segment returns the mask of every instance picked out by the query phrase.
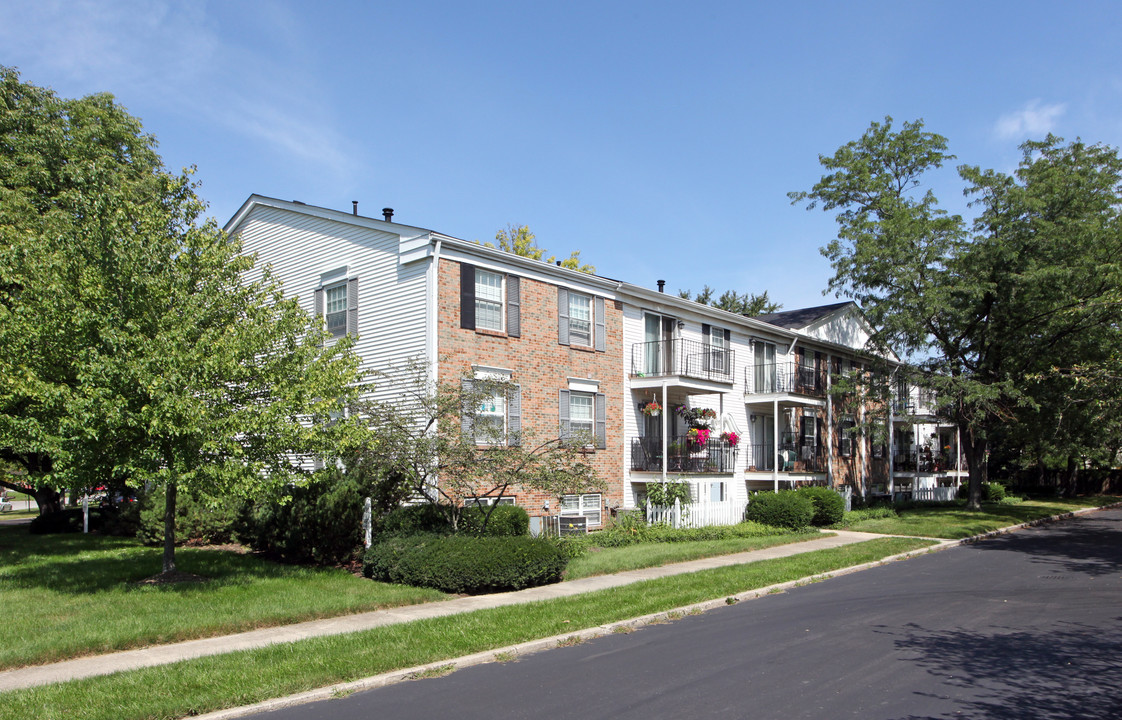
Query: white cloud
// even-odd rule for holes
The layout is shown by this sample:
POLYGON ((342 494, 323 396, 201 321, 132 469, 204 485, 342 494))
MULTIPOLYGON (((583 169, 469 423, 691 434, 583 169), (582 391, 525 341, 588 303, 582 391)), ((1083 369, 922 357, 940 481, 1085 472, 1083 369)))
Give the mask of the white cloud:
POLYGON ((995 131, 999 138, 1009 140, 1040 139, 1055 129, 1059 117, 1063 115, 1066 110, 1066 104, 1060 103, 1042 105, 1040 99, 1035 99, 1026 104, 1022 109, 1002 116, 998 119, 995 125, 995 131))
POLYGON ((193 116, 219 133, 235 134, 266 147, 268 152, 340 178, 351 174, 354 163, 338 133, 333 130, 327 103, 317 96, 318 85, 301 64, 304 52, 299 27, 281 6, 267 5, 257 18, 273 46, 282 45, 286 51, 268 57, 239 35, 229 33, 222 22, 201 3, 180 3, 167 0, 122 0, 110 3, 93 0, 20 0, 0 4, 0 44, 6 63, 20 68, 24 81, 50 85, 64 97, 105 90, 112 92, 134 113, 139 100, 170 112, 193 116), (54 78, 46 84, 42 77, 54 78))

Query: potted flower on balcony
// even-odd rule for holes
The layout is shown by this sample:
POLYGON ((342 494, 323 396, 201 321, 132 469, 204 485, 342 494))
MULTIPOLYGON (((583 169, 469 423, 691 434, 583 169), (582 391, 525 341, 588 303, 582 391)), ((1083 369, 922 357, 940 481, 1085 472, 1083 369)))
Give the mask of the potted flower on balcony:
POLYGON ((727 442, 730 448, 736 448, 739 442, 740 437, 737 433, 730 431, 721 432, 720 439, 723 441, 727 442))
POLYGON ((708 428, 699 428, 695 427, 689 429, 687 433, 688 440, 693 444, 700 447, 705 445, 709 438, 710 432, 708 428))
POLYGON ((660 415, 662 411, 662 407, 656 400, 652 400, 643 405, 642 410, 643 414, 652 417, 656 417, 660 415))

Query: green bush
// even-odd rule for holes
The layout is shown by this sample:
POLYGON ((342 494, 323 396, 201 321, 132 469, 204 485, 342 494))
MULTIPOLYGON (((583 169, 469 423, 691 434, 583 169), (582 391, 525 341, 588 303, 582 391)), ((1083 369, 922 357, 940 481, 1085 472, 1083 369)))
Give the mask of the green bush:
POLYGON ((553 542, 527 537, 491 537, 415 535, 391 537, 371 547, 365 555, 364 574, 372 579, 416 586, 429 587, 452 593, 490 593, 521 589, 560 581, 568 559, 553 542))
POLYGON ((828 487, 818 486, 807 486, 796 489, 796 493, 811 500, 814 506, 814 515, 811 521, 812 526, 824 527, 836 524, 843 519, 845 510, 845 501, 841 495, 828 487))
POLYGON ((527 511, 520 507, 512 505, 499 505, 492 508, 482 507, 471 507, 465 508, 460 525, 460 531, 469 535, 498 537, 509 536, 524 536, 529 534, 529 516, 527 511), (482 527, 486 520, 486 528, 482 527), (490 517, 486 518, 489 510, 490 517))
MULTIPOLYGON (((76 508, 65 508, 60 511, 42 514, 32 519, 29 530, 30 534, 80 533, 83 529, 83 512, 82 507, 76 508)), ((90 507, 88 516, 89 530, 93 532, 99 531, 112 513, 109 509, 105 509, 98 507, 90 507)))
MULTIPOLYGON (((186 492, 178 492, 176 500, 176 518, 175 523, 176 545, 204 545, 229 543, 236 539, 235 529, 242 506, 239 500, 223 500, 213 505, 186 492)), ((140 500, 138 537, 144 544, 157 546, 163 543, 166 494, 161 490, 143 496, 140 500)))
POLYGON ((809 526, 815 514, 814 503, 808 498, 793 491, 783 491, 776 493, 758 493, 752 496, 746 511, 746 519, 776 527, 798 530, 809 526))
POLYGON ((897 510, 890 506, 882 505, 857 509, 844 514, 842 524, 849 525, 865 520, 874 519, 894 518, 898 516, 897 510))
POLYGON ((676 500, 684 504, 692 502, 690 486, 688 482, 674 481, 660 482, 649 482, 646 487, 648 501, 652 505, 662 507, 669 507, 674 505, 676 500))
POLYGON ((997 503, 1002 501, 1006 496, 1006 490, 1004 485, 994 482, 987 482, 982 484, 982 498, 984 502, 988 502, 997 503))
POLYGON ((404 506, 393 509, 382 518, 379 524, 379 532, 394 535, 409 535, 430 533, 443 534, 451 533, 452 529, 444 515, 436 506, 428 503, 404 506))
POLYGON ((241 539, 255 549, 266 552, 290 562, 309 562, 319 564, 334 564, 343 563, 357 557, 362 547, 362 518, 364 510, 364 498, 357 484, 334 473, 325 473, 314 478, 305 485, 286 487, 273 497, 257 502, 244 513, 237 530, 241 539))

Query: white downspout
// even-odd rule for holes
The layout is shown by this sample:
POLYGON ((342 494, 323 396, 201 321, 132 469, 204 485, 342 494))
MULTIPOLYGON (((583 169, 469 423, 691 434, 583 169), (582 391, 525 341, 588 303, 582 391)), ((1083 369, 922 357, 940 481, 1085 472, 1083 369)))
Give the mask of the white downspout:
POLYGON ((663 380, 662 387, 662 405, 663 409, 661 414, 662 422, 662 482, 667 483, 668 467, 668 417, 669 411, 667 395, 667 385, 665 380, 663 380))
POLYGON ((442 239, 436 238, 430 273, 429 324, 428 352, 431 376, 434 382, 438 381, 439 362, 438 357, 438 342, 439 320, 438 316, 439 298, 439 268, 442 239))
POLYGON ((773 491, 778 493, 779 488, 778 467, 779 463, 778 448, 779 440, 778 399, 773 399, 773 446, 772 453, 773 475, 773 491))

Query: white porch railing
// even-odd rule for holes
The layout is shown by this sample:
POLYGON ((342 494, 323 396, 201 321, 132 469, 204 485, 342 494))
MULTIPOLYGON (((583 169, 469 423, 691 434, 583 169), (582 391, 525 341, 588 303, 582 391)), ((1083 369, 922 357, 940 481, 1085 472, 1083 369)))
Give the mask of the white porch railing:
POLYGON ((950 502, 955 500, 957 489, 954 487, 929 487, 927 488, 920 488, 909 491, 897 492, 898 499, 906 499, 909 494, 911 500, 919 502, 950 502))
POLYGON ((731 500, 718 502, 688 503, 684 504, 676 500, 674 505, 664 507, 647 504, 646 509, 646 516, 649 524, 665 523, 674 528, 698 528, 717 525, 735 525, 743 521, 747 502, 731 500))

